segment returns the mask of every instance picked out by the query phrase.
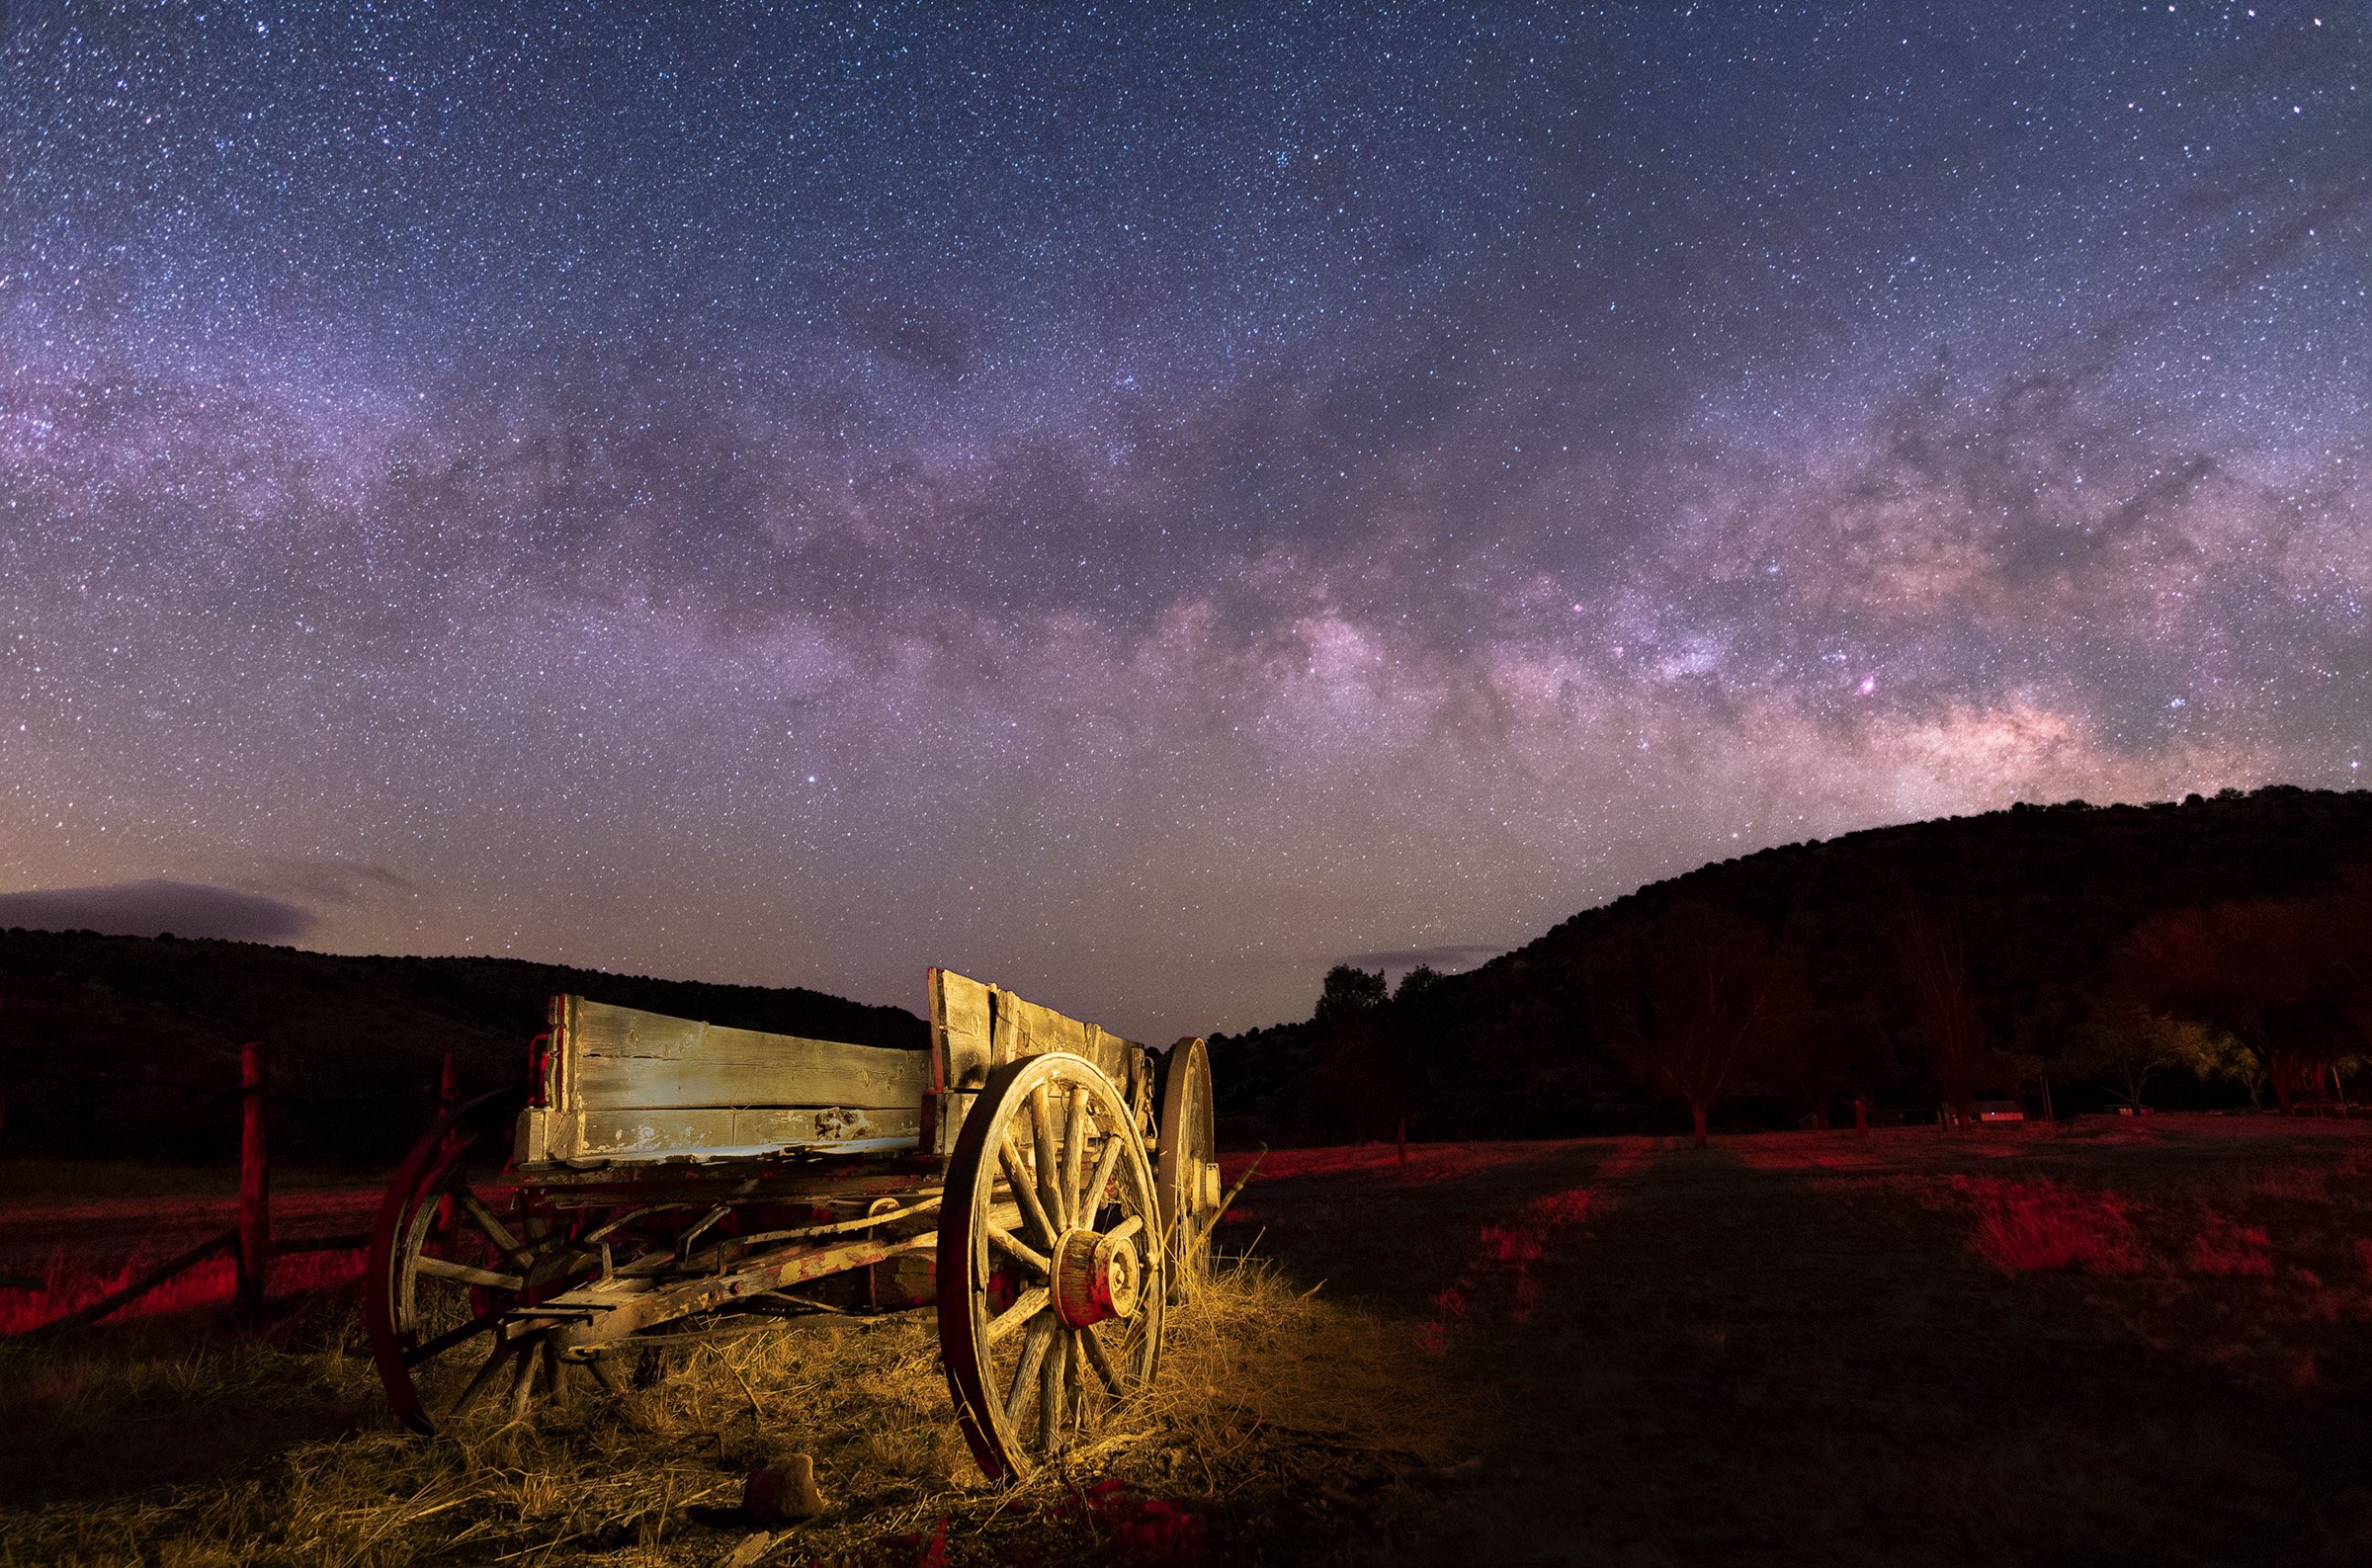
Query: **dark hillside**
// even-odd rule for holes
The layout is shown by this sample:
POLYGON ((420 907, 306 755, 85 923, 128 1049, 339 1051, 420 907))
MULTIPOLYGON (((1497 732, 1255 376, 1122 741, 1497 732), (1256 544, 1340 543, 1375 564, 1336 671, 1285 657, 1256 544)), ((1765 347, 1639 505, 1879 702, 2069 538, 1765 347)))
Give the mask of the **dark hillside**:
POLYGON ((1593 1023, 1592 974, 1603 987, 1618 953, 1681 905, 1710 905, 1772 927, 1809 995, 1808 1017, 1848 1054, 1888 1064, 1873 1079, 1883 1103, 1934 1106, 1913 1042, 1915 1019, 1903 957, 1905 931, 1924 926, 1960 947, 1986 1037, 1992 1050, 2049 1068, 2101 1001, 2119 946, 2146 917, 2223 899, 2316 893, 2372 856, 2372 794, 2278 787, 2170 804, 2097 807, 2078 802, 1916 823, 1770 850, 1699 868, 1573 917, 1520 949, 1376 1010, 1355 1037, 1304 1023, 1214 1040, 1214 1074, 1228 1137, 1291 1140, 1390 1134, 1373 1087, 1360 1084, 1360 1057, 1368 1054, 1408 1085, 1384 1112, 1405 1112, 1412 1136, 1559 1135, 1663 1124, 1593 1023))
POLYGON ((308 1163, 381 1165, 398 1157, 422 1128, 443 1052, 456 1051, 467 1092, 525 1082, 529 1040, 543 1031, 548 997, 560 992, 737 1027, 905 1048, 926 1045, 925 1026, 905 1010, 853 1003, 819 992, 650 979, 491 957, 348 957, 262 945, 13 930, 0 932, 0 1155, 211 1161, 236 1157, 236 1104, 218 1093, 237 1082, 239 1043, 253 1039, 268 1047, 278 1108, 272 1127, 276 1153, 308 1163))

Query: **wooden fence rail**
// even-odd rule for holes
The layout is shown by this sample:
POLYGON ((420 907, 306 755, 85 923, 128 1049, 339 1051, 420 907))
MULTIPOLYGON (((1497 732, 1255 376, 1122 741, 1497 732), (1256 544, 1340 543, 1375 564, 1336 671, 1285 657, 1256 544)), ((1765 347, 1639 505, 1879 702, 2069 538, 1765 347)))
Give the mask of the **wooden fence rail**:
MULTIPOLYGON (((259 1043, 242 1045, 240 1174, 235 1224, 145 1272, 100 1299, 11 1337, 22 1343, 37 1343, 100 1320, 226 1250, 235 1259, 234 1306, 244 1315, 259 1313, 268 1295, 272 1258, 359 1250, 369 1245, 369 1232, 274 1241, 271 1228, 268 1114, 271 1103, 266 1057, 259 1043)), ((458 1064, 453 1052, 443 1057, 437 1097, 440 1117, 460 1103, 458 1064)))

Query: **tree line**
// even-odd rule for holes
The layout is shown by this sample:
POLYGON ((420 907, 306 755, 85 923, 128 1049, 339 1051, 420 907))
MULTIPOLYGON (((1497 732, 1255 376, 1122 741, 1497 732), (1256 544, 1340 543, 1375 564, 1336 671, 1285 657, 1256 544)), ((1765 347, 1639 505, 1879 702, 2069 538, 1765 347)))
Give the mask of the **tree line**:
POLYGON ((1413 969, 1392 990, 1380 971, 1337 964, 1308 1022, 1214 1041, 1224 1107, 1242 1135, 1311 1139, 1546 1134, 1650 1126, 1678 1112, 1701 1141, 1714 1124, 1818 1125, 1870 1107, 1968 1116, 1979 1099, 2057 1093, 2058 1109, 2170 1093, 2188 1102, 2266 1103, 2284 1110, 2346 1096, 2372 1036, 2372 814, 2366 796, 2280 789, 2153 807, 2057 806, 1916 825, 1727 863, 1591 912, 1472 976, 1413 969))

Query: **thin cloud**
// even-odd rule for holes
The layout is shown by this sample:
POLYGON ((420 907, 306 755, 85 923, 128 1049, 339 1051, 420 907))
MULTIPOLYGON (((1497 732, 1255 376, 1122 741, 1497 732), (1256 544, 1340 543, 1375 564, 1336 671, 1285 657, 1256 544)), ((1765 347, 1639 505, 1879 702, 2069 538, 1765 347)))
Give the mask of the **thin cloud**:
POLYGON ((0 895, 0 925, 54 931, 87 930, 113 936, 154 936, 168 932, 180 937, 276 944, 292 943, 314 929, 317 917, 301 906, 227 888, 153 878, 141 881, 79 888, 31 890, 0 895))

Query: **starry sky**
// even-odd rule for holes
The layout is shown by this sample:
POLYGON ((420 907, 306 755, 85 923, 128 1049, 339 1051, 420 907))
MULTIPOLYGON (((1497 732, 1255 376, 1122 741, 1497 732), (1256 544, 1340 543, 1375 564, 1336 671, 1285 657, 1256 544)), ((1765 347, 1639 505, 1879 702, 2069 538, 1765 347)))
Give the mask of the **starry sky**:
POLYGON ((1465 966, 1641 883, 1768 845, 2029 799, 2148 800, 2274 782, 2348 787, 2371 738, 2372 15, 2351 0, 2291 4, 1157 6, 73 5, 16 0, 0 19, 0 889, 38 925, 86 888, 117 917, 357 951, 492 952, 694 978, 804 985, 919 1008, 926 964, 949 963, 1151 1039, 1306 1015, 1330 962, 1465 966))

